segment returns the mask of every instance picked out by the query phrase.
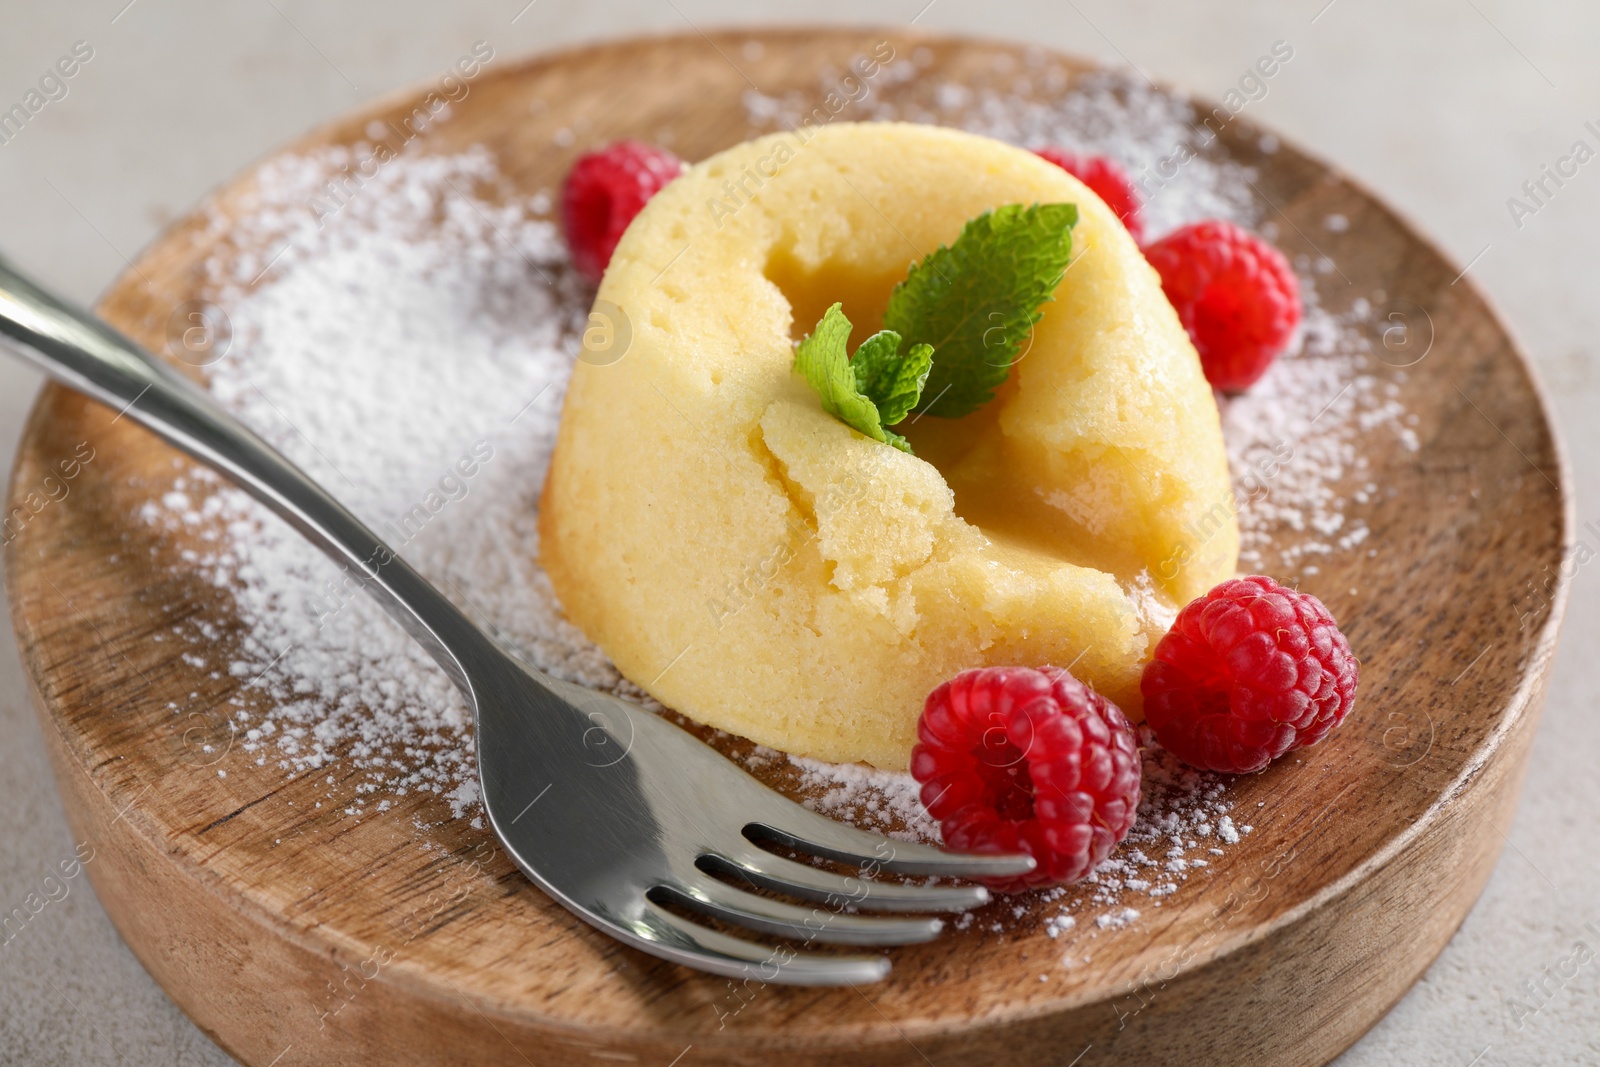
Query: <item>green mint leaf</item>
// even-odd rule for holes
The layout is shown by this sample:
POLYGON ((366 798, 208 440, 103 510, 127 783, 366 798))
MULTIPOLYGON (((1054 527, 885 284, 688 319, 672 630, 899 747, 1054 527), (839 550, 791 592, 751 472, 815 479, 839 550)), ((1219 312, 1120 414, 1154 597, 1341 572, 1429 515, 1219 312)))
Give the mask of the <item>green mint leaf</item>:
POLYGON ((908 454, 914 454, 911 446, 908 440, 904 437, 891 431, 885 430, 885 436, 886 442, 896 448, 908 454))
POLYGON ((863 341, 854 354, 851 361, 859 388, 877 407, 883 426, 897 425, 912 410, 921 395, 930 370, 933 348, 926 344, 914 345, 904 356, 900 356, 901 336, 892 330, 882 330, 863 341))
POLYGON ((883 427, 877 406, 858 387, 856 374, 847 355, 847 345, 852 326, 836 302, 826 311, 813 332, 797 344, 794 366, 820 397, 823 409, 849 426, 877 441, 892 443, 883 427))
POLYGON ((948 419, 965 416, 990 400, 1003 383, 1040 316, 1039 306, 1050 300, 1071 259, 1071 229, 1078 217, 1075 204, 1005 205, 968 221, 957 241, 928 255, 893 292, 884 317, 884 327, 913 345, 929 344, 937 354, 916 409, 948 419))

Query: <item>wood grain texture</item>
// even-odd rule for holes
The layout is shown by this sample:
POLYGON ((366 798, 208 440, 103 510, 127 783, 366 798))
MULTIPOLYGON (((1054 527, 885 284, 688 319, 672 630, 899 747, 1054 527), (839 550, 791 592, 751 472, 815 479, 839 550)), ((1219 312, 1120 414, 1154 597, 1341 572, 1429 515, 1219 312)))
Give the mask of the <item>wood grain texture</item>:
MULTIPOLYGON (((1321 304, 1337 311, 1380 290, 1431 316, 1433 348, 1402 375, 1380 362, 1370 372, 1400 385, 1421 449, 1364 441, 1380 495, 1361 510, 1374 551, 1337 554, 1301 582, 1333 608, 1364 664, 1361 698, 1353 718, 1326 743, 1229 787, 1256 831, 1128 930, 1047 937, 1038 922, 996 936, 984 920, 929 945, 896 950, 891 980, 862 990, 753 989, 743 1010, 729 983, 638 955, 580 923, 529 886, 483 832, 425 793, 358 820, 314 803, 328 787, 240 759, 218 778, 203 742, 228 740, 219 708, 262 696, 184 664, 179 644, 154 640, 179 617, 214 621, 224 652, 241 638, 228 596, 182 563, 183 542, 133 521, 138 508, 170 482, 175 453, 129 422, 62 389, 47 388, 33 413, 12 479, 8 510, 23 507, 55 465, 87 441, 95 452, 62 499, 31 515, 5 547, 7 590, 44 733, 74 829, 97 848, 89 870, 105 908, 151 973, 203 1029, 246 1064, 378 1063, 985 1064, 1323 1064, 1352 1042, 1412 985, 1458 926, 1492 870, 1516 801, 1566 594, 1559 572, 1573 533, 1565 463, 1524 359, 1470 280, 1382 205, 1333 169, 1287 146, 1263 155, 1257 133, 1236 119, 1213 150, 1254 166, 1289 252, 1315 252, 1302 234, 1312 232, 1339 270, 1317 275, 1321 304), (1093 960, 1069 970, 1057 965, 1066 949, 1093 960), (1340 234, 1319 225, 1336 211, 1352 223, 1340 234)), ((905 115, 931 109, 939 83, 1014 90, 1020 71, 1037 71, 1029 91, 1048 101, 1092 67, 1035 49, 882 30, 696 34, 610 44, 491 68, 411 150, 443 153, 486 144, 516 189, 555 188, 576 153, 599 141, 671 131, 675 150, 692 160, 753 135, 741 97, 750 89, 822 100, 828 76, 885 39, 921 76, 872 86, 905 115)), ((104 297, 101 314, 150 348, 163 351, 170 310, 201 292, 202 261, 228 239, 194 217, 175 226, 104 297)), ((289 150, 360 140, 371 121, 408 115, 425 88, 397 95, 315 132, 289 150)), ((216 195, 225 214, 250 192, 248 172, 216 195)))

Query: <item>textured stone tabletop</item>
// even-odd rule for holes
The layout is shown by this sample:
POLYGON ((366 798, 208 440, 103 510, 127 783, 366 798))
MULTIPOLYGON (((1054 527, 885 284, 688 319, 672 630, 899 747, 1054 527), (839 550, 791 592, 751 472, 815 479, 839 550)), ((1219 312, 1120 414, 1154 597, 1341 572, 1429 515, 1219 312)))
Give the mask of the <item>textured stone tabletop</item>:
MULTIPOLYGON (((318 4, 303 0, 93 0, 67 5, 0 0, 0 112, 12 107, 66 56, 74 73, 21 131, 0 144, 0 250, 59 292, 88 304, 167 223, 188 211, 218 182, 313 125, 371 97, 437 72, 479 38, 507 56, 623 33, 681 31, 735 22, 870 21, 1026 40, 1128 66, 1196 93, 1219 98, 1275 40, 1292 43, 1295 59, 1251 107, 1251 117, 1344 168, 1417 223, 1477 278, 1534 357, 1555 403, 1577 479, 1579 536, 1600 552, 1595 490, 1600 487, 1600 375, 1592 340, 1600 324, 1600 162, 1587 163, 1533 200, 1523 190, 1582 141, 1600 150, 1600 70, 1591 53, 1600 36, 1600 6, 1552 0, 1285 0, 1196 4, 1164 0, 1101 0, 734 3, 723 0, 462 0, 449 4, 399 0, 318 4)), ((1593 1064, 1600 1061, 1600 860, 1586 835, 1600 826, 1600 668, 1592 652, 1600 638, 1600 568, 1578 570, 1563 641, 1520 807, 1494 877, 1464 926, 1417 987, 1339 1065, 1593 1064)), ((85 879, 78 878, 0 950, 0 1065, 182 1065, 232 1062, 169 1002, 118 938, 85 879)), ((0 626, 0 912, 19 904, 75 851, 49 771, 7 623, 0 626)), ((0 462, 7 470, 39 379, 9 359, 0 361, 0 462)))

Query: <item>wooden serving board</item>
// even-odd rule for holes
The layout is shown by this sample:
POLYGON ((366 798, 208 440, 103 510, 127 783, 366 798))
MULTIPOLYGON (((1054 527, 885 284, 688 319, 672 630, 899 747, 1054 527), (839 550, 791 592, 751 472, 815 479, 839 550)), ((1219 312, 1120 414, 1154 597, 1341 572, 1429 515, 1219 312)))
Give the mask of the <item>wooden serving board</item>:
MULTIPOLYGON (((926 1064, 1322 1064, 1347 1047, 1412 985, 1456 929, 1492 871, 1518 792, 1566 597, 1559 567, 1572 534, 1566 467, 1525 360, 1469 279, 1374 198, 1326 165, 1287 146, 1263 154, 1258 131, 1234 119, 1216 149, 1252 166, 1289 252, 1327 251, 1339 270, 1317 276, 1323 306, 1337 309, 1380 289, 1432 316, 1432 348, 1402 379, 1420 449, 1371 443, 1369 475, 1383 489, 1363 512, 1373 550, 1332 555, 1303 585, 1329 602, 1364 662, 1360 702, 1352 719, 1326 743, 1228 787, 1256 830, 1135 926, 1101 936, 1079 929, 1052 941, 1039 924, 992 933, 993 912, 929 945, 896 950, 890 980, 864 989, 742 988, 641 955, 584 926, 531 887, 482 831, 422 792, 356 820, 320 800, 328 785, 239 759, 224 778, 195 765, 225 700, 261 696, 184 663, 181 645, 152 639, 180 616, 215 620, 224 646, 239 638, 228 595, 182 565, 179 539, 134 521, 175 454, 127 420, 56 387, 45 390, 28 425, 6 508, 24 507, 56 466, 88 441, 96 457, 5 546, 7 586, 46 741, 75 832, 95 847, 88 869, 106 909, 147 968, 200 1027, 246 1064, 926 1064), (1092 961, 1065 971, 1054 965, 1075 944, 1092 961), (1332 212, 1352 222, 1342 234, 1320 227, 1332 212)), ((1035 49, 882 30, 721 33, 622 42, 490 67, 411 150, 452 152, 483 143, 522 192, 555 187, 577 153, 600 141, 672 131, 675 151, 693 160, 752 135, 744 94, 811 94, 885 40, 916 79, 881 78, 871 90, 913 114, 946 83, 1054 98, 1093 67, 1035 49)), ((99 312, 145 345, 163 351, 171 309, 200 293, 202 260, 224 237, 196 217, 173 227, 106 295, 99 312)), ((402 121, 427 88, 391 97, 316 132, 289 150, 361 140, 372 119, 402 121)), ((217 194, 224 215, 250 185, 248 173, 217 194)))

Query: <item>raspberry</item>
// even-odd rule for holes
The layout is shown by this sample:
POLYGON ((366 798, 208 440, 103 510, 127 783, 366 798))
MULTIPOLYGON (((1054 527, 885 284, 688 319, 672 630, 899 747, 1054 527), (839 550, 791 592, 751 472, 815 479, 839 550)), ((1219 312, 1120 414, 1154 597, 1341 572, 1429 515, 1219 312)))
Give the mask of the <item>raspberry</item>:
POLYGON ((623 140, 583 155, 575 162, 563 185, 561 207, 563 224, 572 259, 578 270, 592 281, 599 282, 626 227, 654 194, 680 174, 684 164, 672 152, 635 141, 623 140))
POLYGON ((1132 828, 1139 802, 1141 763, 1135 734, 1118 708, 1065 671, 1052 668, 994 667, 964 671, 929 694, 918 727, 919 742, 912 751, 911 773, 922 784, 921 797, 928 812, 940 821, 945 843, 956 850, 981 853, 1027 852, 1037 860, 1037 867, 1025 876, 985 880, 992 888, 1006 892, 1079 880, 1104 859, 1132 828))
POLYGON ((1347 716, 1354 703, 1358 680, 1358 663, 1331 613, 1317 597, 1282 586, 1268 577, 1254 576, 1226 581, 1182 608, 1141 677, 1146 720, 1160 744, 1193 767, 1229 773, 1256 772, 1289 750, 1318 743, 1347 716))
POLYGON ((1071 173, 1091 189, 1114 211, 1137 242, 1141 242, 1143 230, 1140 214, 1140 199, 1134 185, 1120 165, 1109 157, 1078 155, 1052 146, 1034 150, 1039 156, 1071 173))
POLYGON ((1215 388, 1225 391, 1241 391, 1257 381, 1289 342, 1302 315, 1298 280, 1283 255, 1263 240, 1227 221, 1210 220, 1182 227, 1145 248, 1146 259, 1159 272, 1165 292, 1198 351, 1206 377, 1215 388))

